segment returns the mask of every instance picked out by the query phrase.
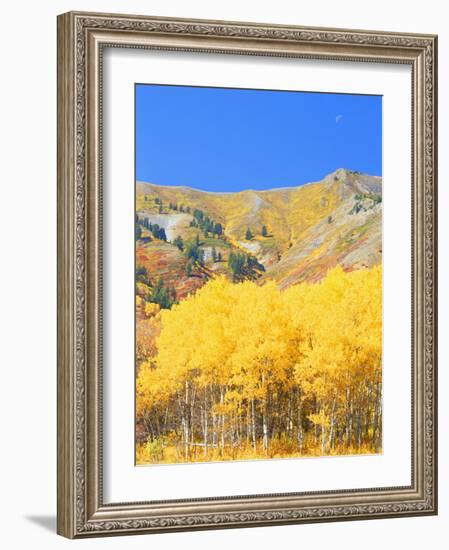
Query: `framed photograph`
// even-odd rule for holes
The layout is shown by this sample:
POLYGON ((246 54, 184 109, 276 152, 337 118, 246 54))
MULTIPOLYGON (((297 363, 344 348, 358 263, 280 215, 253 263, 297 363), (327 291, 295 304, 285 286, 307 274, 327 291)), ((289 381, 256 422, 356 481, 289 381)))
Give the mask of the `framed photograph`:
POLYGON ((437 514, 436 360, 437 346, 436 198, 437 37, 428 35, 70 12, 58 17, 58 533, 71 538, 171 531, 437 514))

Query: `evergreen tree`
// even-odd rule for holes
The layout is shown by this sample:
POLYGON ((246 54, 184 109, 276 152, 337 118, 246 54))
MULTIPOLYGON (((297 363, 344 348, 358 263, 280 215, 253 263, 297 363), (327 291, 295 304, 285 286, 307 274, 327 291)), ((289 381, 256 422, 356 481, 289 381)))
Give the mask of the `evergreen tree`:
POLYGON ((190 261, 186 264, 185 269, 185 274, 188 276, 186 277, 190 277, 192 276, 193 266, 192 262, 190 261))
POLYGON ((195 262, 199 260, 199 254, 200 250, 198 246, 195 242, 188 242, 185 248, 187 257, 188 258, 195 262))
POLYGON ((200 249, 199 248, 198 257, 198 263, 202 265, 204 265, 204 251, 200 249))
POLYGON ((137 265, 136 268, 136 281, 139 281, 144 283, 147 284, 148 280, 148 273, 146 268, 142 265, 137 265))
POLYGON ((264 224, 262 227, 262 235, 263 237, 267 237, 268 233, 267 228, 264 224))
POLYGON ((251 240, 253 239, 253 235, 250 229, 248 228, 246 232, 245 239, 247 240, 251 240))
POLYGON ((173 244, 181 251, 185 250, 184 249, 184 242, 181 236, 178 236, 174 239, 173 244))
POLYGON ((170 289, 169 292, 171 303, 171 305, 175 303, 176 303, 177 297, 176 290, 173 285, 170 289))
POLYGON ((199 209, 195 209, 193 212, 193 215, 197 222, 202 222, 204 217, 204 213, 200 210, 199 209))
POLYGON ((245 263, 246 257, 244 254, 231 252, 228 258, 228 265, 231 270, 233 277, 234 282, 243 274, 245 263))
POLYGON ((156 284, 151 293, 150 301, 159 305, 163 309, 169 309, 174 302, 172 298, 171 291, 166 287, 164 285, 161 279, 158 279, 156 284))
POLYGON ((252 269, 253 268, 258 264, 257 260, 254 256, 248 255, 246 259, 246 263, 248 267, 248 268, 252 269))
POLYGON ((149 224, 149 229, 152 233, 155 238, 165 241, 167 241, 166 233, 164 228, 159 226, 158 224, 149 224))

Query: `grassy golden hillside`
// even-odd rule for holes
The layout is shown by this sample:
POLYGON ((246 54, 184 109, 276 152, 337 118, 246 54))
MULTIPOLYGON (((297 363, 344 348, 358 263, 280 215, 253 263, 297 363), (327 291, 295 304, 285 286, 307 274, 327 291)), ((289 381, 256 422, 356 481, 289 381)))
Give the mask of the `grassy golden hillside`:
MULTIPOLYGON (((280 188, 264 191, 247 190, 235 193, 209 193, 187 187, 169 187, 137 182, 136 209, 138 214, 165 228, 168 242, 179 236, 186 241, 194 239, 198 231, 190 226, 193 210, 199 209, 224 228, 223 239, 203 239, 201 245, 209 255, 213 247, 222 251, 224 264, 231 249, 245 252, 254 256, 266 270, 257 272, 258 280, 274 279, 282 289, 305 280, 315 281, 321 279, 329 269, 338 264, 348 271, 378 264, 381 260, 382 178, 340 169, 320 181, 298 187, 280 188), (252 235, 250 239, 246 238, 249 229, 252 235), (176 211, 168 205, 176 205, 176 211)), ((223 265, 213 263, 207 268, 220 272, 227 271, 223 265)), ((147 250, 160 249, 160 243, 153 242, 144 246, 147 250)))

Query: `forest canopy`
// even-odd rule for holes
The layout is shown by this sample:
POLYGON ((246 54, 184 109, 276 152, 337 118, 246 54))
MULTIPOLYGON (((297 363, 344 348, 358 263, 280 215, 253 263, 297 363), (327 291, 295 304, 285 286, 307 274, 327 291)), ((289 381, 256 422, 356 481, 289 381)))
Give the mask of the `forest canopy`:
POLYGON ((333 268, 319 284, 302 283, 281 291, 273 281, 260 285, 250 281, 234 284, 223 277, 212 279, 194 294, 166 310, 151 309, 151 322, 160 328, 150 353, 139 357, 138 366, 136 408, 140 436, 137 443, 137 463, 172 462, 379 452, 381 445, 382 269, 377 267, 347 273, 340 267, 333 268))

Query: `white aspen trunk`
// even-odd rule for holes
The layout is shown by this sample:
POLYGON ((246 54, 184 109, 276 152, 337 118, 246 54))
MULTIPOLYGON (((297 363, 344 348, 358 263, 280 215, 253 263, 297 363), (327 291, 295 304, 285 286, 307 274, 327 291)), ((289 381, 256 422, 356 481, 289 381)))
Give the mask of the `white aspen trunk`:
POLYGON ((329 447, 330 449, 333 445, 334 436, 335 430, 335 415, 336 403, 336 399, 334 399, 332 404, 331 419, 330 424, 329 443, 329 447))
POLYGON ((372 444, 375 449, 375 452, 378 452, 378 440, 377 436, 379 419, 380 395, 380 384, 378 379, 376 385, 376 393, 374 413, 373 425, 372 444))
POLYGON ((357 418, 356 438, 357 446, 360 447, 361 445, 361 436, 362 432, 361 417, 361 412, 359 408, 357 411, 356 419, 357 418))
POLYGON ((289 428, 288 432, 289 434, 289 438, 292 438, 293 440, 294 434, 294 430, 293 411, 293 405, 291 402, 290 406, 289 421, 289 428))
POLYGON ((345 428, 346 436, 346 444, 349 445, 351 435, 350 432, 350 391, 349 387, 347 387, 346 392, 346 424, 345 428))
POLYGON ((196 396, 196 391, 195 386, 193 386, 190 393, 191 393, 190 401, 189 414, 189 420, 190 440, 190 444, 192 444, 193 446, 194 440, 194 408, 196 396))
POLYGON ((176 445, 176 452, 178 460, 184 453, 185 429, 184 422, 185 418, 184 417, 184 397, 183 392, 177 392, 178 408, 178 413, 181 418, 180 425, 181 429, 181 433, 180 442, 177 438, 176 445))
POLYGON ((185 384, 185 396, 184 419, 183 418, 184 425, 184 449, 185 459, 188 460, 189 454, 190 435, 189 430, 190 426, 189 425, 189 417, 188 415, 190 410, 189 405, 189 384, 187 381, 185 384))
MULTIPOLYGON (((263 447, 266 454, 268 453, 268 429, 266 415, 266 409, 264 409, 263 418, 262 417, 263 423, 263 447)), ((265 403, 264 406, 265 408, 265 403)))
POLYGON ((303 444, 303 440, 302 419, 302 401, 301 394, 302 393, 298 392, 298 397, 297 418, 297 434, 298 444, 300 452, 302 452, 303 444))
POLYGON ((239 447, 242 435, 242 421, 240 407, 239 407, 237 412, 236 421, 236 442, 239 447))
POLYGON ((379 380, 378 385, 377 408, 376 406, 377 414, 377 433, 375 439, 375 451, 378 452, 381 446, 382 434, 382 397, 381 384, 379 380))
POLYGON ((376 441, 376 453, 381 448, 382 442, 382 428, 383 424, 382 415, 382 407, 381 394, 379 397, 379 403, 378 410, 379 408, 378 419, 378 429, 376 441))
POLYGON ((168 416, 169 412, 169 407, 167 406, 165 410, 164 423, 164 433, 168 432, 167 431, 168 416))
POLYGON ((218 438, 217 435, 217 416, 214 414, 213 413, 212 419, 213 429, 212 442, 214 447, 216 447, 218 438))
MULTIPOLYGON (((262 408, 262 415, 263 437, 263 448, 266 454, 268 453, 268 437, 267 414, 267 401, 265 393, 264 394, 262 408)), ((263 373, 262 374, 262 386, 265 390, 265 377, 263 373)))
POLYGON ((205 388, 204 393, 204 456, 207 457, 208 445, 208 416, 207 403, 208 405, 207 398, 207 388, 205 388))
POLYGON ((251 425, 252 431, 252 437, 253 447, 256 452, 256 434, 255 415, 255 405, 254 398, 252 398, 251 403, 252 427, 251 425))
POLYGON ((246 416, 247 416, 246 421, 246 444, 249 445, 250 435, 251 417, 250 413, 250 409, 251 408, 247 407, 246 416))
MULTIPOLYGON (((225 416, 223 412, 222 411, 221 418, 221 446, 224 454, 225 440, 225 416)), ((224 405, 224 390, 222 387, 220 397, 220 401, 221 405, 224 405)))
POLYGON ((349 406, 348 431, 348 445, 350 446, 352 443, 353 434, 354 422, 354 418, 353 403, 351 398, 349 406))
POLYGON ((326 450, 326 430, 324 425, 322 425, 321 428, 321 451, 322 455, 324 455, 326 450))

